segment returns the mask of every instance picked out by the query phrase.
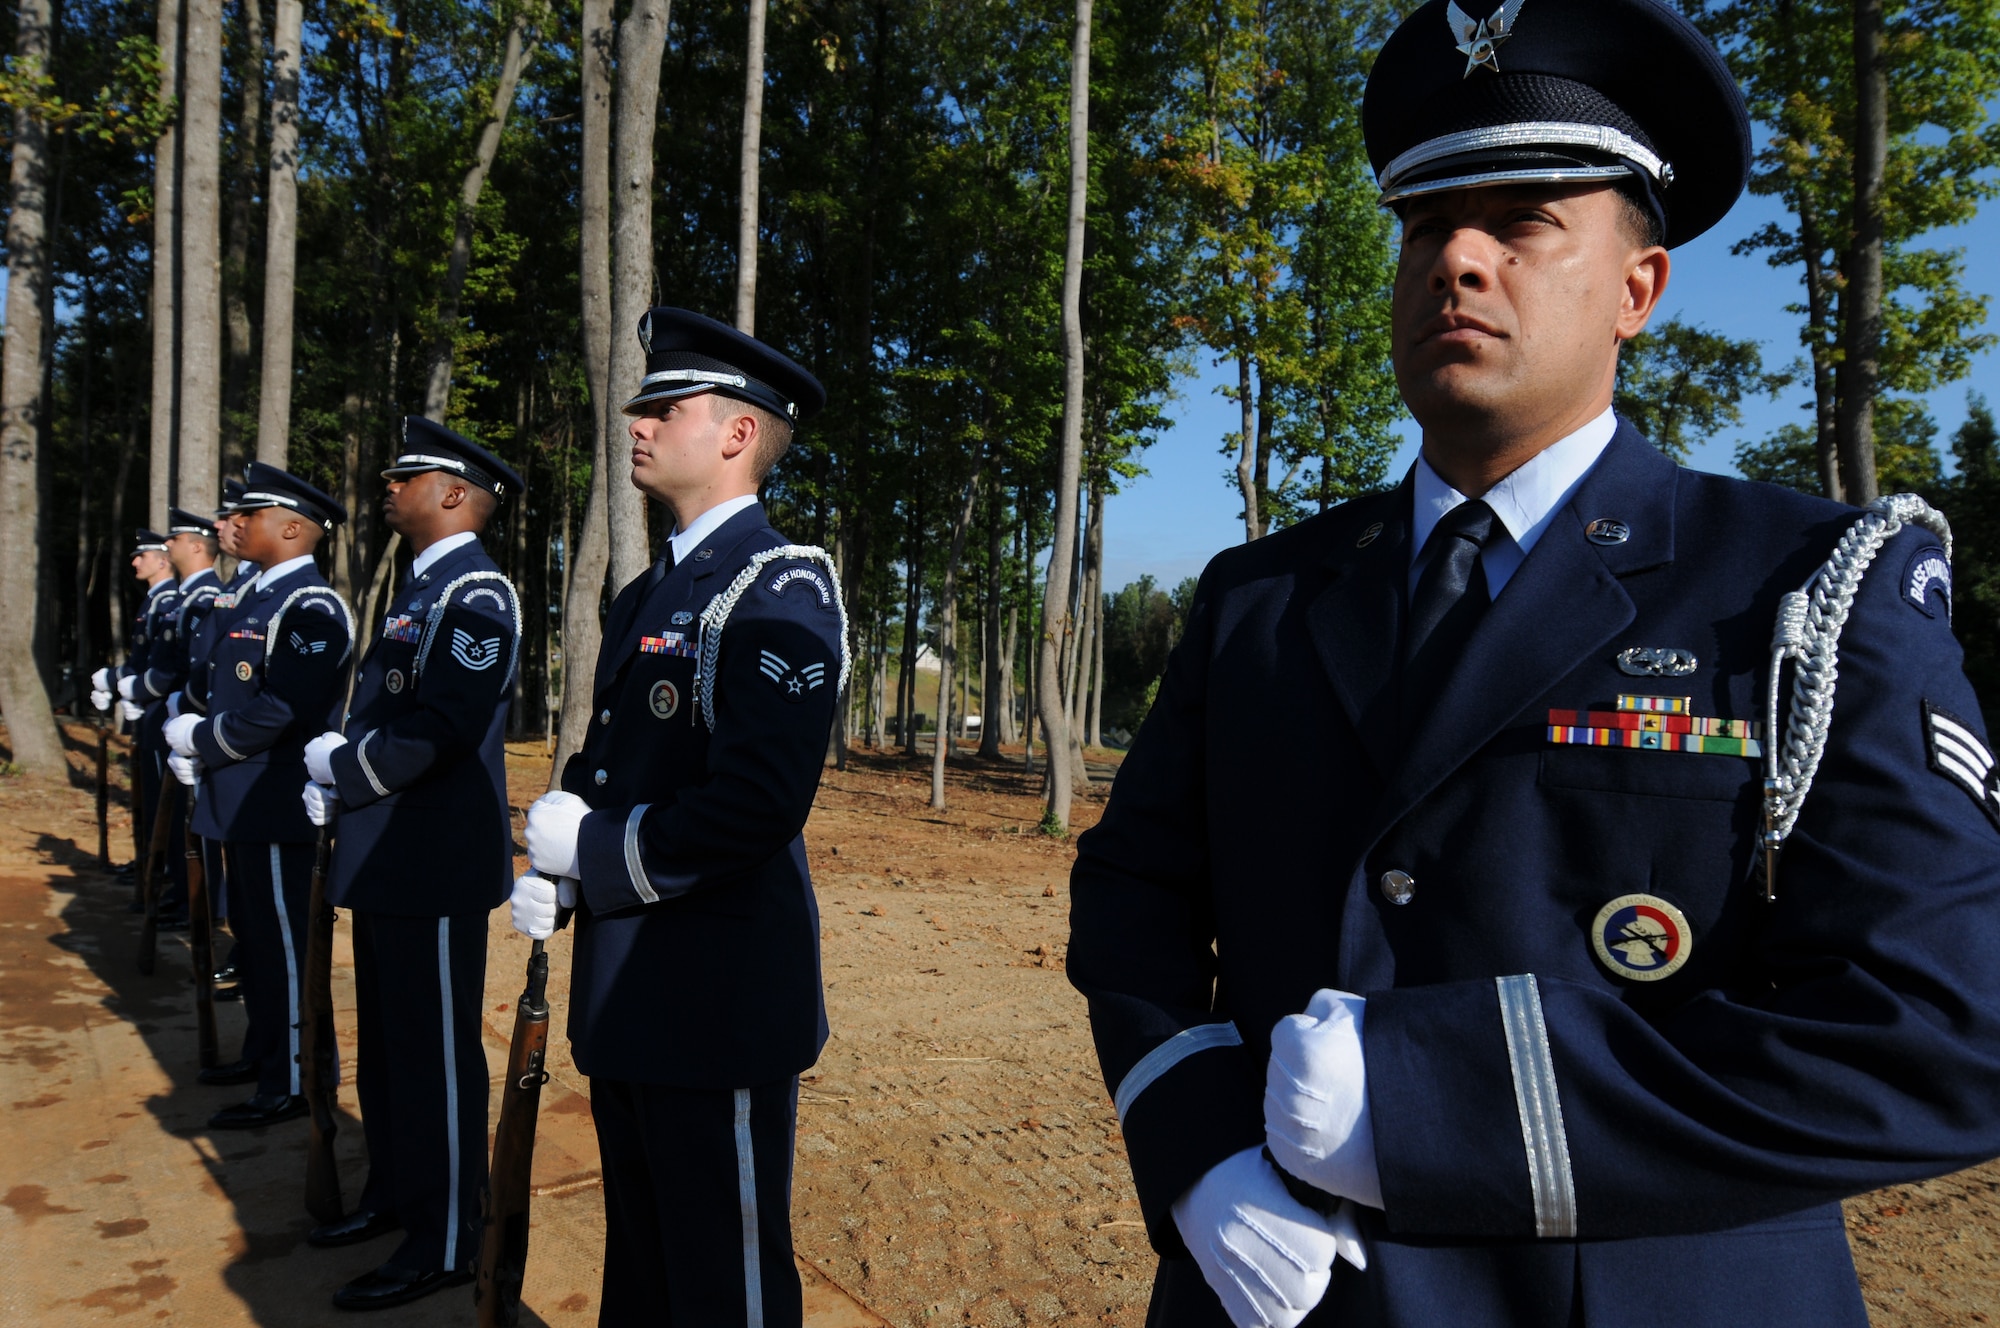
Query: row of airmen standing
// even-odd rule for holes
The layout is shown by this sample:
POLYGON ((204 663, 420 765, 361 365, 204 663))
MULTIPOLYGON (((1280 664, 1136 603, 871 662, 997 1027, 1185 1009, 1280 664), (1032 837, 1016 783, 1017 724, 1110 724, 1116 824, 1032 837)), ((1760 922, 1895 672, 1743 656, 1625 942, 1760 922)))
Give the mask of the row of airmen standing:
MULTIPOLYGON (((608 1203, 601 1322, 798 1323, 802 1307, 790 1251, 789 1192, 798 1080, 828 1036, 819 980, 817 919, 801 839, 846 664, 844 619, 831 560, 772 531, 755 492, 825 390, 786 356, 709 318, 663 307, 641 322, 648 372, 631 402, 634 484, 669 507, 677 527, 660 560, 611 604, 584 750, 527 818, 532 872, 511 885, 514 926, 538 939, 578 915, 570 1034, 579 1068, 590 1077, 608 1203)), ((152 582, 130 661, 93 679, 98 701, 137 710, 141 812, 178 781, 230 921, 247 1027, 239 1059, 201 1072, 206 1085, 253 1084, 252 1096, 211 1116, 211 1129, 258 1129, 307 1116, 301 1050, 315 844, 332 835, 324 897, 353 918, 359 1099, 370 1171, 354 1211, 310 1231, 310 1244, 334 1248, 402 1233, 390 1256, 333 1293, 342 1309, 385 1309, 473 1279, 487 1166, 489 1077, 481 1035, 489 911, 509 898, 514 848, 502 748, 522 635, 518 594, 479 542, 494 513, 523 493, 522 477, 486 448, 434 423, 406 418, 381 510, 415 555, 366 651, 351 609, 317 569, 315 549, 349 515, 338 500, 298 475, 253 462, 212 521, 176 508, 166 538, 142 534, 134 570, 152 582), (218 548, 241 560, 228 587, 212 571, 218 548)), ((186 913, 185 882, 175 880, 162 911, 186 913)))

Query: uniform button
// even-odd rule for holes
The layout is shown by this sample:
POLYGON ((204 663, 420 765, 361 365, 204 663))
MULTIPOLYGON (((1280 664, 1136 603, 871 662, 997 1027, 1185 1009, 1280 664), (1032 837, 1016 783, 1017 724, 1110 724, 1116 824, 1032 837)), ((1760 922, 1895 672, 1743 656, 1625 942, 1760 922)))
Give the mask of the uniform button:
POLYGON ((1379 887, 1384 898, 1389 902, 1396 905, 1406 905, 1413 899, 1415 891, 1415 880, 1408 874, 1400 870, 1391 870, 1382 874, 1379 881, 1379 887))
POLYGON ((606 708, 600 712, 600 722, 607 725, 611 721, 612 713, 610 709, 606 708))
POLYGON ((600 786, 605 785, 608 779, 607 771, 600 769, 595 772, 594 779, 596 784, 600 786))

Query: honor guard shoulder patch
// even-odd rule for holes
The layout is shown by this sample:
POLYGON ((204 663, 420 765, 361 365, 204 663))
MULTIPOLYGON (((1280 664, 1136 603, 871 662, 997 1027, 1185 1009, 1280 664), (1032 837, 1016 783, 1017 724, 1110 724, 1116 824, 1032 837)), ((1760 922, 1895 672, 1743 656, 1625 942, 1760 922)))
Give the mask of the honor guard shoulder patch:
POLYGON ((1924 711, 1927 762, 1931 769, 1961 787, 1983 811, 1996 828, 2000 828, 2000 772, 1996 772, 1994 754, 1969 723, 1926 701, 1924 711))
POLYGON ((1937 618, 1939 605, 1949 620, 1951 610, 1952 572, 1950 563, 1942 547, 1931 545, 1916 550, 1910 557, 1903 581, 1904 597, 1916 608, 1930 617, 1937 618))
POLYGON ((469 670, 482 671, 497 663, 503 639, 497 637, 476 639, 467 631, 454 627, 452 631, 450 650, 455 661, 469 670))
POLYGON ((814 589, 821 605, 828 606, 833 602, 832 590, 825 577, 815 567, 795 566, 783 570, 768 583, 766 589, 775 596, 782 596, 788 588, 797 583, 804 582, 814 589))

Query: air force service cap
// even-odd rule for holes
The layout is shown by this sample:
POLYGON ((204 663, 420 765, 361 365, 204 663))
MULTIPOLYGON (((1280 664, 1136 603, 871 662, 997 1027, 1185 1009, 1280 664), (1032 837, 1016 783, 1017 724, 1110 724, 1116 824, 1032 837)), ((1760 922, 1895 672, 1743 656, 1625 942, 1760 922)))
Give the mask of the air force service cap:
POLYGON ((757 405, 797 425, 825 406, 826 390, 812 374, 777 350, 721 322, 681 308, 654 307, 641 318, 637 333, 646 354, 646 373, 635 396, 622 407, 626 415, 639 415, 651 403, 711 391, 757 405))
POLYGON ((190 534, 212 538, 215 534, 215 524, 214 520, 178 507, 171 507, 170 512, 170 521, 168 535, 190 534))
POLYGON ((1666 246, 1678 246, 1708 230, 1728 212, 1746 185, 1751 149, 1748 115, 1737 83, 1713 45, 1681 15, 1655 0, 1430 0, 1403 21, 1384 45, 1369 76, 1363 100, 1363 135, 1385 204, 1465 187, 1511 183, 1608 183, 1632 188, 1660 221, 1666 246))
POLYGON ((166 537, 158 532, 141 527, 135 533, 135 543, 132 555, 147 552, 166 552, 166 537))
POLYGON ((243 481, 234 477, 224 478, 222 489, 222 501, 216 512, 216 518, 222 518, 236 511, 246 490, 243 481))
POLYGON ((310 483, 286 471, 254 460, 246 466, 244 477, 245 490, 235 509, 244 512, 276 506, 288 508, 328 529, 347 520, 347 511, 339 501, 310 483))
POLYGON ((473 485, 499 497, 525 492, 523 477, 487 448, 422 416, 406 416, 402 422, 402 446, 392 465, 380 472, 384 478, 399 479, 430 471, 447 471, 461 476, 473 485))

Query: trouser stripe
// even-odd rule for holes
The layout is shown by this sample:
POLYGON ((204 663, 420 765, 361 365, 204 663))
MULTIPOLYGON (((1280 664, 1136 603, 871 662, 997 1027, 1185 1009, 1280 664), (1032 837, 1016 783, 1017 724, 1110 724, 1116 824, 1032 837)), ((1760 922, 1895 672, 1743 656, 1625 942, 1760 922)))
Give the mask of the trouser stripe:
POLYGON ((458 1094, 453 990, 451 980, 449 918, 438 918, 438 952, 440 1005, 442 1012, 442 1042, 445 1077, 445 1113, 449 1186, 448 1191, 444 1268, 451 1271, 457 1268, 456 1244, 459 1228, 460 1144, 458 1122, 458 1094))
POLYGON ((301 1002, 301 980, 285 896, 282 859, 279 844, 270 844, 269 849, 271 883, 285 959, 287 983, 290 1094, 296 1096, 302 1093, 300 1043, 302 1023, 301 1002))
POLYGON ((763 1315, 759 1224, 751 1130, 751 1092, 748 1088, 734 1090, 734 1130, 738 1164, 738 1184, 742 1226, 747 1328, 763 1328, 763 1315))

